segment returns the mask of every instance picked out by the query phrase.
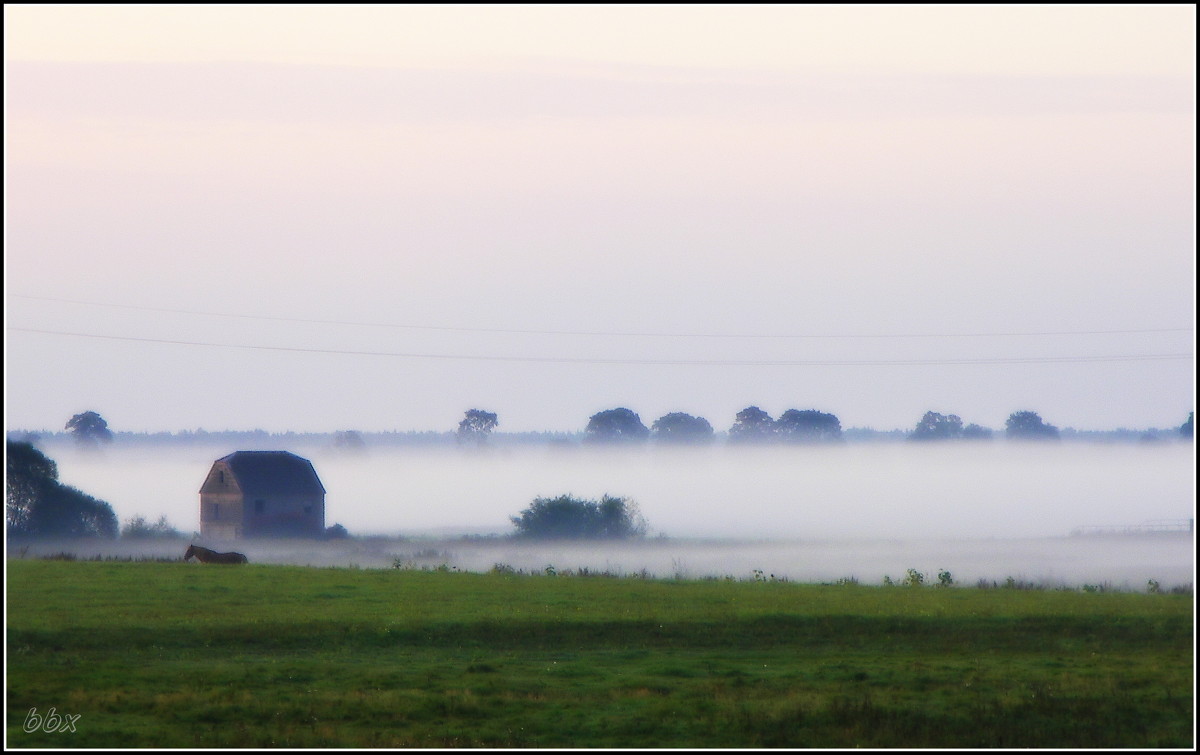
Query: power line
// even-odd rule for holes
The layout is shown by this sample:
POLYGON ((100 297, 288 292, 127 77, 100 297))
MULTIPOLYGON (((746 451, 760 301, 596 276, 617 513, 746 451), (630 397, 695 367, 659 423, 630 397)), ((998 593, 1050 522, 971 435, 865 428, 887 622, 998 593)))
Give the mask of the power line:
POLYGON ((897 334, 746 334, 639 332, 601 331, 568 331, 537 329, 511 329, 445 326, 334 320, 243 314, 142 306, 12 294, 6 294, 14 298, 143 311, 255 320, 346 326, 502 334, 606 337, 626 337, 744 339, 895 339, 1016 337, 1097 335, 1191 332, 1191 327, 1135 329, 1009 332, 897 334))
POLYGON ((419 359, 526 362, 575 364, 714 366, 896 366, 1082 363, 1156 361, 1191 359, 1193 354, 1151 354, 950 359, 866 360, 687 360, 665 359, 620 359, 467 355, 367 351, 218 343, 169 339, 158 339, 13 327, 6 330, 50 335, 176 345, 360 356, 372 356, 419 359))

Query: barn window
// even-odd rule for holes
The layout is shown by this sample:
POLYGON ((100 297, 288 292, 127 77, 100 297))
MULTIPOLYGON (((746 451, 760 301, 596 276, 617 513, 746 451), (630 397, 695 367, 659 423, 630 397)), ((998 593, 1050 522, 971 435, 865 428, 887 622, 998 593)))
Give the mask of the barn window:
POLYGON ((304 508, 304 513, 306 514, 310 514, 312 509, 311 505, 306 505, 304 508))
POLYGON ((219 519, 219 504, 213 502, 210 506, 210 517, 213 521, 219 519))
POLYGON ((218 471, 218 481, 221 485, 225 483, 225 476, 223 471, 218 471))

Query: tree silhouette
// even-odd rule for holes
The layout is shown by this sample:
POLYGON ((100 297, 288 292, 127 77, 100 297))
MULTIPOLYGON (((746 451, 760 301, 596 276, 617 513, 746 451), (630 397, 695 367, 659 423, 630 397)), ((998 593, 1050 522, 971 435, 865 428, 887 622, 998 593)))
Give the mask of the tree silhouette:
POLYGON ((34 513, 49 488, 57 485, 57 465, 29 443, 7 441, 6 446, 6 522, 9 533, 15 535, 32 534, 34 513))
POLYGON ((548 539, 625 539, 644 537, 647 527, 635 503, 624 498, 617 498, 605 494, 599 502, 573 498, 569 495, 563 495, 556 498, 537 498, 517 516, 510 517, 517 530, 517 537, 548 539))
POLYGON ((664 415, 655 421, 652 426, 652 436, 655 441, 663 443, 684 444, 696 444, 712 442, 714 435, 714 431, 711 425, 706 419, 679 412, 664 415))
POLYGON ((113 441, 113 433, 108 427, 108 423, 97 413, 93 411, 87 411, 70 417, 64 428, 73 435, 78 445, 82 447, 94 447, 101 442, 108 443, 113 441))
POLYGON ((617 408, 600 412, 591 417, 585 431, 585 440, 594 443, 636 443, 646 441, 651 431, 646 428, 636 413, 626 408, 617 408))
POLYGON ((776 431, 781 440, 788 442, 803 443, 835 442, 841 440, 841 423, 835 415, 814 410, 802 410, 789 409, 776 422, 776 431))
POLYGON ((477 409, 472 409, 465 412, 464 419, 460 421, 456 435, 456 440, 460 443, 472 443, 479 447, 485 445, 491 432, 498 424, 497 414, 477 409))
POLYGON ((776 439, 776 424, 770 415, 756 406, 750 406, 737 413, 734 424, 729 429, 729 443, 765 443, 776 439))
POLYGON ((90 536, 112 538, 118 535, 118 521, 110 505, 58 481, 56 464, 29 443, 10 442, 6 442, 6 520, 8 535, 20 537, 79 537, 90 536))
POLYGON ((1012 413, 1006 422, 1006 438, 1017 440, 1059 440, 1059 431, 1057 427, 1044 423, 1041 417, 1036 412, 1030 411, 1020 411, 1012 413))
POLYGON ((918 441, 949 440, 961 438, 963 434, 963 427, 962 420, 956 415, 944 415, 928 410, 919 422, 909 438, 918 441))
POLYGON ((363 453, 366 449, 366 444, 360 433, 354 430, 347 430, 345 431, 337 431, 334 436, 333 443, 334 447, 343 452, 350 454, 358 454, 363 453))
POLYGON ((993 431, 985 427, 972 423, 963 428, 961 437, 965 440, 991 440, 993 435, 993 431))
POLYGON ((141 539, 175 539, 184 538, 183 534, 172 526, 163 514, 154 524, 150 524, 144 516, 138 515, 127 520, 120 533, 122 538, 141 539))

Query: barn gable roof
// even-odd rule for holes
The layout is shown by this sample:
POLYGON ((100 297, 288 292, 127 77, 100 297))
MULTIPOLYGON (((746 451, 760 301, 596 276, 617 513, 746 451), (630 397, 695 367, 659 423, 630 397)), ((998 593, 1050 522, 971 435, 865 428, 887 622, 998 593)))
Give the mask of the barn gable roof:
POLYGON ((325 490, 310 461, 286 451, 239 451, 218 459, 230 467, 240 489, 247 495, 260 494, 292 495, 299 494, 325 494, 325 490))

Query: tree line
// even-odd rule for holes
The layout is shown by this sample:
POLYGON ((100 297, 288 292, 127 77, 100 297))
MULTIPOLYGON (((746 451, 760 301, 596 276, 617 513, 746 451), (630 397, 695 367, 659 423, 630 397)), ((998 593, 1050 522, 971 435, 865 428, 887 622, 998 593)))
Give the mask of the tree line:
MULTIPOLYGON (((789 409, 776 419, 755 405, 739 411, 724 437, 728 444, 829 443, 884 437, 921 442, 947 440, 990 440, 1002 434, 1008 440, 1054 440, 1059 438, 1120 441, 1138 440, 1147 441, 1164 440, 1169 435, 1190 441, 1194 436, 1192 412, 1178 428, 1156 430, 1064 431, 1042 420, 1036 411, 1013 411, 1000 431, 964 421, 958 415, 927 411, 912 429, 887 431, 852 428, 845 434, 837 415, 812 409, 789 409)), ((363 435, 371 435, 373 444, 421 444, 453 442, 465 447, 485 447, 500 422, 497 413, 475 408, 468 410, 454 431, 364 433, 346 429, 333 433, 268 433, 262 430, 209 432, 201 430, 172 433, 120 433, 121 442, 159 443, 172 442, 222 443, 258 448, 274 447, 281 443, 293 445, 329 444, 346 454, 364 451, 368 444, 363 435)), ((544 432, 506 433, 506 442, 574 442, 581 434, 584 444, 620 445, 649 442, 667 445, 701 445, 717 441, 718 434, 707 418, 674 411, 655 419, 648 428, 635 411, 622 407, 593 413, 582 433, 544 432)), ((116 436, 99 413, 89 411, 74 415, 65 425, 65 433, 79 448, 89 450, 113 443, 116 436)), ((10 430, 8 439, 38 442, 38 435, 10 430)))
MULTIPOLYGON (((6 441, 6 535, 16 538, 84 537, 117 537, 118 521, 110 505, 59 481, 56 463, 28 442, 6 441)), ((518 537, 565 538, 624 538, 645 536, 646 523, 631 500, 605 496, 598 502, 564 496, 537 499, 517 516, 511 517, 518 537)), ((634 411, 621 407, 592 414, 585 430, 585 442, 604 445, 655 442, 670 444, 700 444, 713 442, 716 434, 708 420, 678 411, 661 416, 648 429, 634 411)), ((777 419, 753 405, 738 412, 728 432, 729 444, 806 443, 838 443, 843 441, 841 423, 835 415, 815 410, 787 410, 777 419)), ((992 439, 993 431, 975 424, 965 424, 957 415, 927 411, 906 438, 915 442, 992 439)), ((1005 425, 1005 438, 1020 440, 1058 440, 1061 432, 1031 410, 1011 413, 1005 425)), ((94 411, 73 416, 65 426, 83 448, 113 441, 107 422, 94 411)), ((471 408, 460 423, 456 435, 458 442, 482 447, 499 422, 496 413, 471 408)), ((183 537, 163 517, 153 524, 138 516, 128 521, 119 535, 134 538, 183 537)), ((362 439, 353 431, 338 432, 335 445, 354 450, 363 448, 362 439)), ((1194 411, 1178 429, 1180 437, 1193 439, 1194 411)), ((340 524, 327 529, 326 537, 346 537, 348 533, 340 524)))
MULTIPOLYGON (((682 412, 672 412, 660 417, 647 427, 636 412, 624 407, 600 411, 590 417, 584 432, 584 443, 614 445, 653 442, 664 444, 695 445, 712 443, 717 434, 708 419, 682 412)), ((732 445, 783 443, 838 443, 843 441, 842 425, 836 415, 814 409, 788 409, 776 419, 757 406, 750 406, 738 412, 727 434, 727 442, 732 445)), ((996 431, 973 423, 967 424, 957 415, 927 411, 908 434, 907 439, 918 442, 960 440, 991 440, 996 431)), ((1057 427, 1044 421, 1036 411, 1014 411, 1005 422, 1004 438, 1015 440, 1059 440, 1061 434, 1057 427)), ((496 413, 471 408, 460 423, 455 436, 459 443, 482 446, 499 423, 496 413)), ((1193 438, 1193 420, 1191 412, 1179 429, 1179 436, 1188 439, 1193 438)))

